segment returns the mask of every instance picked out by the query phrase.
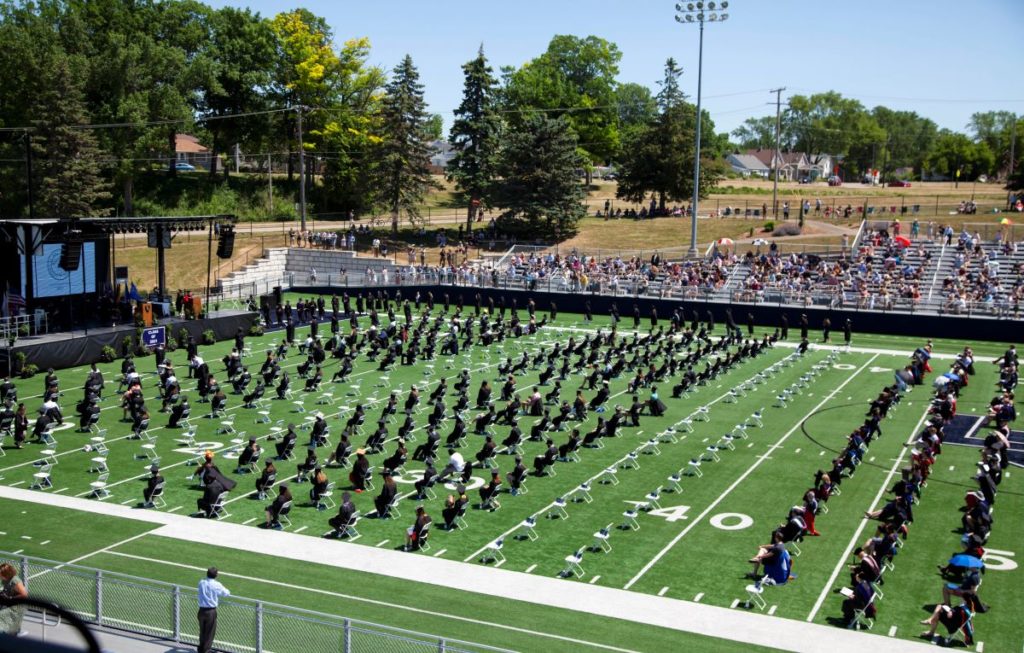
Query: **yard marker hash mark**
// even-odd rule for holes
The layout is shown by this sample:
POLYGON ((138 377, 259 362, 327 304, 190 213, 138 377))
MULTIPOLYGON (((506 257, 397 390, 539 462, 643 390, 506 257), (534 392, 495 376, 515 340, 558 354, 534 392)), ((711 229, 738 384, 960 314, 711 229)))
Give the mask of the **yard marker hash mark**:
POLYGON ((448 549, 441 549, 432 556, 435 557, 439 557, 443 555, 447 550, 448 549))
POLYGON ((596 575, 598 576, 594 576, 589 582, 589 584, 594 584, 599 580, 600 576, 601 575, 596 575))
POLYGON ((525 573, 532 573, 532 571, 536 569, 537 565, 538 564, 533 564, 525 570, 525 573))
POLYGON ((704 595, 704 593, 702 592, 696 595, 693 600, 695 602, 700 602, 704 595))
POLYGON ((658 596, 664 596, 664 594, 668 591, 669 587, 670 586, 665 586, 658 592, 658 596))
POLYGON ((774 615, 777 609, 777 605, 772 605, 767 612, 768 616, 774 615))
POLYGON ((895 634, 897 630, 897 625, 892 625, 888 633, 888 637, 893 637, 895 634))

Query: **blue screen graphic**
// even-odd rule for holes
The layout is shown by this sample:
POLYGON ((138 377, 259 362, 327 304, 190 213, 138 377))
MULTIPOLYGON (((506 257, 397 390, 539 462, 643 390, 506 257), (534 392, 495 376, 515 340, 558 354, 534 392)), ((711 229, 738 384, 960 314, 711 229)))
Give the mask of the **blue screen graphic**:
POLYGON ((62 296, 74 294, 92 293, 96 291, 95 250, 95 242, 85 242, 83 246, 79 269, 68 272, 59 267, 62 246, 58 243, 43 243, 41 255, 31 257, 21 256, 22 280, 22 297, 26 296, 26 259, 33 268, 34 296, 40 298, 62 296))

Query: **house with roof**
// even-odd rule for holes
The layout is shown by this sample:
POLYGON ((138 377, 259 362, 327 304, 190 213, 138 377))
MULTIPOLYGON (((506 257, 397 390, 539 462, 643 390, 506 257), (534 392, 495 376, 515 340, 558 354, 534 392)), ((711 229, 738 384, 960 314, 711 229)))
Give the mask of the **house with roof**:
POLYGON ((451 160, 456 154, 455 150, 449 142, 445 140, 436 140, 428 143, 430 151, 430 164, 432 171, 438 174, 444 171, 451 160))
POLYGON ((175 161, 181 163, 187 163, 200 168, 209 169, 212 158, 209 148, 201 145, 197 137, 189 134, 180 134, 175 134, 175 161))
POLYGON ((749 154, 737 153, 733 153, 726 156, 726 161, 734 171, 746 178, 751 177, 768 178, 770 171, 769 166, 757 157, 749 154))

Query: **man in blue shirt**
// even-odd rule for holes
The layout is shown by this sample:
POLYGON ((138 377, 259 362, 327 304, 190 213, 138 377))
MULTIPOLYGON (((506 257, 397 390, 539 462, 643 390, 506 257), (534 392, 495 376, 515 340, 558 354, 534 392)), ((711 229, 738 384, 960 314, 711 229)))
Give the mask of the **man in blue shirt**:
POLYGON ((217 608, 221 597, 229 596, 230 592, 217 579, 218 571, 216 567, 210 567, 207 572, 207 576, 198 583, 198 600, 199 610, 197 616, 200 630, 197 651, 201 653, 210 653, 214 641, 217 624, 217 608))

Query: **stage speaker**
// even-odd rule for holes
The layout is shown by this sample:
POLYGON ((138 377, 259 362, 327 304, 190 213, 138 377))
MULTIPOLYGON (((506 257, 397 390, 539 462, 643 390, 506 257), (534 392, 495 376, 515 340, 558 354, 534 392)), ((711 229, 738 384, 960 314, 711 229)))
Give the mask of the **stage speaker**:
POLYGON ((277 304, 275 301, 273 294, 267 294, 263 295, 260 295, 259 303, 261 312, 268 312, 272 314, 275 312, 277 304))
POLYGON ((283 295, 281 286, 276 286, 273 288, 274 306, 283 305, 283 295))
POLYGON ((80 265, 83 243, 79 241, 71 241, 62 244, 59 266, 62 270, 69 271, 73 271, 78 269, 80 265))
POLYGON ((234 239, 235 235, 233 230, 233 226, 225 225, 220 227, 220 232, 217 251, 217 257, 224 259, 231 258, 233 251, 234 239))

